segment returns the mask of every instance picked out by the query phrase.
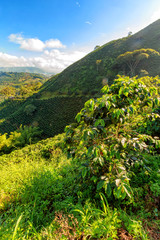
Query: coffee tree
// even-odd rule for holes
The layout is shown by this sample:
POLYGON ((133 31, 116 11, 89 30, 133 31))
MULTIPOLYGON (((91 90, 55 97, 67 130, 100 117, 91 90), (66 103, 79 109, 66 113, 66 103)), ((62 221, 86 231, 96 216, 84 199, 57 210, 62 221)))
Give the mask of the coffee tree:
POLYGON ((81 176, 80 182, 89 186, 93 186, 95 193, 104 192, 109 199, 117 199, 121 200, 126 199, 133 199, 130 183, 130 178, 137 164, 144 167, 143 152, 151 150, 152 146, 159 148, 160 146, 160 142, 158 138, 154 138, 150 135, 144 134, 138 132, 137 124, 144 121, 142 120, 157 107, 159 103, 156 87, 148 87, 145 84, 145 78, 141 79, 125 77, 120 76, 111 87, 107 86, 102 88, 103 95, 101 98, 95 99, 91 99, 85 103, 84 108, 76 115, 77 127, 74 123, 66 127, 65 147, 67 148, 68 155, 71 156, 81 163, 79 169, 81 176))

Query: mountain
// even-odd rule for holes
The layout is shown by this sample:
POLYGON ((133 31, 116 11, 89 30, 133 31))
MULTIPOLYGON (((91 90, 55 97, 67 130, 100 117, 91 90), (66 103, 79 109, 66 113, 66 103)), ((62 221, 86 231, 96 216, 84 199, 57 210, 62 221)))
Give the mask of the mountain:
POLYGON ((0 71, 0 85, 19 85, 23 82, 24 83, 28 83, 32 81, 37 81, 46 82, 44 81, 48 78, 44 75, 35 73, 21 72, 4 72, 0 71))
MULTIPOLYGON (((135 34, 127 37, 112 41, 96 49, 80 60, 68 67, 61 73, 51 78, 45 83, 37 94, 35 94, 22 103, 20 107, 15 107, 15 102, 11 101, 5 106, 0 106, 0 114, 3 121, 0 125, 0 132, 7 132, 15 130, 21 124, 25 125, 29 124, 40 127, 43 131, 45 136, 52 136, 60 132, 62 132, 65 126, 73 121, 76 114, 83 106, 84 102, 91 97, 98 97, 100 90, 107 81, 111 84, 118 73, 121 73, 120 69, 115 69, 115 63, 118 56, 128 51, 132 51, 143 48, 149 48, 160 52, 160 20, 157 21, 135 34), (27 115, 24 110, 28 105, 36 110, 31 114, 27 115), (15 108, 15 111, 11 111, 13 104, 15 108)), ((140 70, 146 71, 151 76, 155 76, 160 74, 160 58, 149 58, 141 63, 137 69, 137 73, 139 74, 140 70)))
POLYGON ((40 74, 44 74, 50 76, 54 74, 55 73, 51 73, 53 74, 46 72, 39 68, 33 67, 0 67, 0 71, 5 72, 18 72, 18 73, 22 72, 33 73, 40 74))
POLYGON ((20 95, 23 99, 24 97, 26 98, 31 95, 36 91, 37 93, 37 91, 44 82, 47 81, 47 76, 42 74, 33 73, 23 72, 4 72, 0 71, 0 102, 4 100, 6 97, 10 97, 15 98, 17 96, 20 100, 20 95))

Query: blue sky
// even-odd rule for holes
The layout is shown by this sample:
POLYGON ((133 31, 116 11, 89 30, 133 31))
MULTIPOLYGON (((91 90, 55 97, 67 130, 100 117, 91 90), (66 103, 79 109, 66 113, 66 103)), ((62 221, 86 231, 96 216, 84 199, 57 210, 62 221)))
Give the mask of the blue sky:
POLYGON ((54 72, 59 72, 72 63, 94 49, 95 46, 104 44, 111 40, 126 36, 129 31, 136 32, 156 20, 160 18, 160 0, 67 0, 0 0, 0 66, 33 66, 42 68, 47 71, 54 72))

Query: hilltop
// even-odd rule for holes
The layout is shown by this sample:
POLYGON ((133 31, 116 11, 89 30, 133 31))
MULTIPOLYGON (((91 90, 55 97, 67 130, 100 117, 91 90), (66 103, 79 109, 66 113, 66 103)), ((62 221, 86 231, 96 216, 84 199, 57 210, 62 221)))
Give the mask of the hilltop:
MULTIPOLYGON (((6 107, 1 110, 1 118, 4 119, 0 126, 0 133, 9 132, 15 130, 20 124, 38 126, 43 130, 44 136, 52 136, 62 131, 66 125, 74 121, 74 118, 76 114, 82 107, 85 101, 90 98, 100 96, 99 91, 107 81, 111 85, 117 74, 124 74, 115 67, 116 60, 119 55, 129 51, 133 51, 137 49, 148 48, 153 49, 160 52, 160 19, 137 33, 133 35, 112 41, 98 48, 80 60, 68 67, 61 73, 51 78, 41 87, 40 91, 29 98, 18 108, 11 114, 10 110, 14 104, 12 100, 6 107), (27 106, 31 106, 36 109, 34 112, 28 115, 23 111, 27 106)), ((139 74, 141 70, 146 71, 149 76, 155 76, 160 74, 160 58, 150 58, 140 63, 135 74, 139 74)))

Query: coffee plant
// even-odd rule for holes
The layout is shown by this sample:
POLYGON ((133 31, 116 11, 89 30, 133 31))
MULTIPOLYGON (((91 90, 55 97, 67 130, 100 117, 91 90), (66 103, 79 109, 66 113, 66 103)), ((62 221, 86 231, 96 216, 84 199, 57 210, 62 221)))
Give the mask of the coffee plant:
MULTIPOLYGON (((114 200, 119 199, 120 201, 128 199, 131 203, 133 199, 132 189, 130 185, 130 179, 136 170, 137 166, 141 166, 146 172, 144 158, 142 154, 145 152, 151 152, 153 148, 156 149, 160 148, 160 141, 158 137, 153 137, 150 130, 148 134, 138 131, 138 125, 139 123, 143 124, 144 119, 158 108, 159 104, 157 89, 156 87, 152 87, 145 83, 145 78, 137 79, 136 77, 132 78, 119 76, 111 87, 105 85, 102 90, 103 96, 97 99, 91 99, 85 103, 84 107, 76 116, 77 125, 73 124, 70 125, 65 128, 66 135, 65 140, 65 147, 69 157, 71 156, 77 159, 80 163, 79 172, 80 170, 80 177, 79 182, 86 186, 92 186, 92 194, 96 194, 100 192, 104 192, 108 199, 114 200)), ((156 111, 156 116, 160 117, 158 113, 156 111)))

